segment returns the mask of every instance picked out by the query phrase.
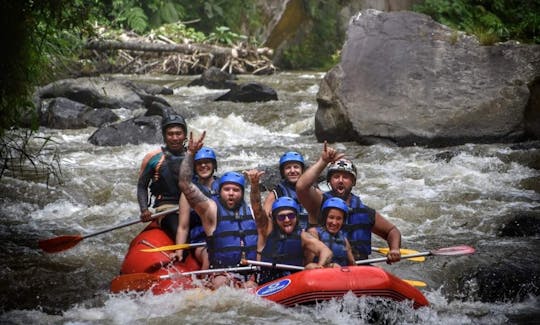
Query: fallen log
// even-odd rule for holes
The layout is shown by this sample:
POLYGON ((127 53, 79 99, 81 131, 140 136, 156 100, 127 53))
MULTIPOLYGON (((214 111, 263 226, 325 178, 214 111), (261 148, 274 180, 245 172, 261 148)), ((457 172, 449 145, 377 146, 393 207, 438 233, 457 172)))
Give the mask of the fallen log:
MULTIPOLYGON (((161 43, 139 42, 126 42, 102 40, 91 40, 86 44, 86 48, 89 49, 101 51, 108 50, 127 50, 132 51, 155 52, 174 52, 186 54, 191 54, 199 52, 206 52, 216 56, 229 56, 233 55, 233 49, 207 44, 169 44, 161 43)), ((243 53, 239 53, 241 56, 243 53)))

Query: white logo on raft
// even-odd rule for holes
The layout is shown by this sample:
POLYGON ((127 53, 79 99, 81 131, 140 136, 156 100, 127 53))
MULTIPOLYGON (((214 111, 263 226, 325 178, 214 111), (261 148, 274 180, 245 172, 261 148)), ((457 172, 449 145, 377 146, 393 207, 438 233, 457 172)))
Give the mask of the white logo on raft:
POLYGON ((286 288, 291 282, 291 280, 289 279, 283 279, 283 280, 266 285, 261 288, 257 290, 256 294, 262 297, 271 295, 279 292, 286 288))

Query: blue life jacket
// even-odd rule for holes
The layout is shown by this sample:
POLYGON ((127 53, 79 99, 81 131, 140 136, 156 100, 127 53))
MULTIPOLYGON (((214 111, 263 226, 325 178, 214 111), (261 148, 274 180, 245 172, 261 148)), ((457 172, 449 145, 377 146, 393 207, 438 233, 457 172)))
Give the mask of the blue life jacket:
MULTIPOLYGON (((345 266, 349 264, 347 257, 347 251, 345 243, 346 238, 344 234, 341 229, 336 235, 330 234, 325 228, 321 227, 317 227, 317 231, 319 235, 319 239, 328 247, 329 247, 333 254, 332 262, 340 265, 341 266, 345 266)), ((313 262, 319 261, 318 260, 313 262)))
POLYGON ((207 244, 209 255, 210 264, 213 268, 238 266, 243 258, 254 260, 256 257, 257 237, 258 239, 256 224, 253 218, 251 211, 245 202, 237 209, 233 211, 226 208, 221 202, 219 198, 214 197, 212 198, 216 203, 218 208, 216 228, 212 235, 207 237, 207 244))
MULTIPOLYGON (((200 218, 198 214, 192 209, 190 209, 190 219, 189 223, 190 231, 189 233, 190 243, 197 243, 205 241, 206 235, 200 218)), ((212 184, 210 189, 203 185, 198 182, 198 178, 194 178, 194 183, 201 191, 205 195, 210 198, 219 196, 219 182, 214 175, 214 180, 212 184)))
POLYGON ((169 152, 166 148, 162 148, 162 153, 157 154, 156 158, 159 158, 155 166, 155 174, 149 187, 151 194, 155 197, 154 206, 155 207, 165 203, 179 204, 180 193, 178 185, 178 181, 179 167, 185 156, 183 152, 181 155, 175 155, 169 152))
MULTIPOLYGON (((349 204, 349 214, 346 221, 344 223, 342 230, 349 241, 355 260, 367 259, 371 252, 371 245, 372 229, 375 222, 375 210, 368 207, 363 204, 358 196, 351 193, 351 201, 349 204)), ((325 200, 333 196, 331 192, 326 192, 323 196, 323 205, 325 200)))
POLYGON ((273 192, 277 200, 280 197, 286 196, 291 198, 296 201, 300 209, 297 216, 298 220, 298 224, 301 229, 307 229, 309 225, 308 222, 308 212, 299 202, 295 188, 291 183, 286 180, 282 180, 279 184, 277 184, 273 191, 273 192))
MULTIPOLYGON (((304 255, 302 247, 301 236, 302 229, 297 226, 291 234, 284 234, 275 223, 272 231, 268 237, 264 248, 261 253, 261 261, 279 264, 286 264, 290 265, 303 266, 304 255)), ((267 268, 263 268, 259 275, 259 283, 263 283, 271 281, 280 277, 288 275, 298 271, 267 268)))

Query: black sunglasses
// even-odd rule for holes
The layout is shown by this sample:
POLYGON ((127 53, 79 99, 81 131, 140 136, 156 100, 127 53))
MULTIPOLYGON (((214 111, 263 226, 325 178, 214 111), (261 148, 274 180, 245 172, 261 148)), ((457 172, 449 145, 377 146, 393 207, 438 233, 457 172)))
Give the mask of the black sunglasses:
POLYGON ((290 213, 286 214, 280 214, 276 215, 276 219, 279 221, 284 221, 286 217, 287 218, 290 220, 292 220, 296 218, 296 214, 294 213, 290 213))

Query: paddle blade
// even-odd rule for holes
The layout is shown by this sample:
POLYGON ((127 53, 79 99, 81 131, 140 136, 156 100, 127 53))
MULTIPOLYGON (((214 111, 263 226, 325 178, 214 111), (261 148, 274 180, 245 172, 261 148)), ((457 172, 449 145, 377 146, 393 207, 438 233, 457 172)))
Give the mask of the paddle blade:
POLYGON ((176 245, 173 245, 163 246, 155 248, 143 249, 140 251, 145 252, 156 252, 169 251, 183 249, 190 248, 190 244, 180 244, 176 245))
POLYGON ((83 238, 82 236, 78 235, 73 235, 69 236, 61 236, 49 239, 44 240, 40 240, 38 243, 39 247, 44 251, 48 253, 53 253, 63 251, 71 248, 78 244, 83 238))
POLYGON ((185 249, 189 249, 189 248, 205 246, 206 245, 205 241, 200 243, 194 243, 190 244, 188 243, 184 244, 180 244, 164 246, 154 248, 144 249, 140 250, 143 252, 156 252, 169 251, 185 249))
POLYGON ((428 285, 425 282, 417 280, 409 280, 403 279, 403 281, 411 285, 411 286, 420 287, 425 287, 428 285))
MULTIPOLYGON (((403 248, 399 250, 402 255, 407 255, 420 253, 418 251, 410 249, 405 249, 403 248)), ((389 248, 379 248, 373 247, 373 249, 380 253, 387 255, 389 251, 389 248)), ((418 256, 420 257, 415 257, 407 259, 410 261, 423 262, 425 261, 425 257, 423 256, 418 256)))
POLYGON ((433 255, 451 256, 472 254, 476 251, 473 247, 465 245, 459 245, 461 246, 457 246, 447 247, 431 251, 429 252, 433 255))
POLYGON ((118 293, 124 291, 145 291, 150 289, 160 278, 159 276, 145 273, 135 273, 131 274, 122 275, 118 276, 111 281, 111 291, 114 293, 118 293))

